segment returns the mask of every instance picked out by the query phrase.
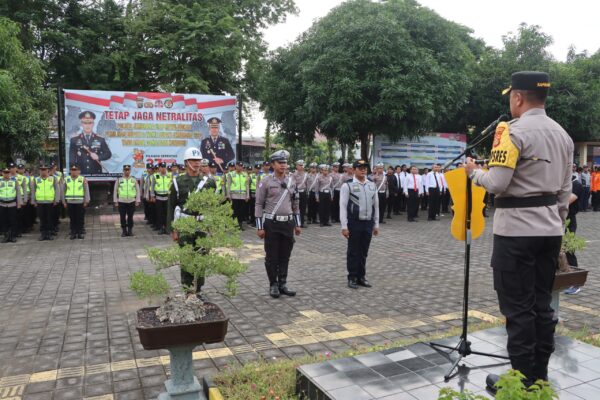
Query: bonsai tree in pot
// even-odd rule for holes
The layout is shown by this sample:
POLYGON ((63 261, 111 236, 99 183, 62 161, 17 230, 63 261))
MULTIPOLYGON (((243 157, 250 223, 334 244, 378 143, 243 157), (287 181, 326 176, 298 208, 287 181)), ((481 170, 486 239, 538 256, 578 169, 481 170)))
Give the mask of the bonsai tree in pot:
POLYGON ((223 203, 223 197, 210 189, 190 194, 184 208, 186 214, 173 222, 172 226, 178 233, 181 241, 167 248, 152 248, 148 250, 149 258, 157 268, 157 272, 151 275, 140 270, 130 276, 130 287, 139 297, 153 301, 162 296, 164 300, 156 307, 146 307, 137 311, 137 328, 143 347, 148 350, 161 349, 168 349, 171 356, 171 378, 165 384, 168 393, 163 393, 159 399, 168 399, 183 395, 202 399, 201 388, 193 372, 192 353, 194 347, 202 344, 222 342, 227 332, 228 319, 216 304, 206 302, 188 288, 184 288, 185 293, 169 295, 170 289, 160 270, 177 265, 194 277, 192 287, 196 288, 196 283, 200 277, 219 275, 226 278, 226 295, 231 296, 236 294, 238 276, 246 271, 247 267, 238 260, 234 249, 241 247, 242 242, 238 225, 232 217, 232 210, 228 203, 223 203))
POLYGON ((568 229, 570 222, 571 221, 567 220, 566 225, 566 230, 563 236, 561 245, 561 249, 559 255, 559 272, 564 273, 571 272, 573 266, 568 265, 567 257, 567 253, 574 253, 582 250, 586 248, 586 243, 584 239, 578 236, 573 232, 568 229))

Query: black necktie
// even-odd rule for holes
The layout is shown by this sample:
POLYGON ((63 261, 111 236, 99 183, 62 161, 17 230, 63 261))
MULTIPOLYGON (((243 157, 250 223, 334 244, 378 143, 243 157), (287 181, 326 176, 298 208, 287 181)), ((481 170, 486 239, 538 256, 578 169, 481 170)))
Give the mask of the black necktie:
POLYGON ((434 176, 436 184, 436 187, 439 191, 439 184, 437 179, 437 175, 434 171, 434 176))

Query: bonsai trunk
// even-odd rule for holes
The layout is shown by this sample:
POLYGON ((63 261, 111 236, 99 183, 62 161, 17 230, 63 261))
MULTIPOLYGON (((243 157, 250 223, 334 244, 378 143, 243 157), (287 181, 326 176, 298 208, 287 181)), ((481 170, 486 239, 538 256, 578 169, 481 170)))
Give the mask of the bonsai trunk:
POLYGON ((366 160, 364 161, 369 161, 370 145, 370 134, 367 132, 361 132, 360 131, 359 136, 361 147, 361 159, 366 160))

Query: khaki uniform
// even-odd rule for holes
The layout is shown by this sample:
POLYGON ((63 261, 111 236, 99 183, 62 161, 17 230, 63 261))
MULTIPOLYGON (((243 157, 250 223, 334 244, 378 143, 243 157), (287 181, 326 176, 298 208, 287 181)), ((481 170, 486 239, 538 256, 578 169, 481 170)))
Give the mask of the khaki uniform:
POLYGON ((379 206, 379 223, 385 223, 384 218, 387 204, 388 192, 388 185, 387 176, 384 174, 378 174, 376 173, 371 176, 371 179, 374 183, 377 189, 378 194, 379 206))
MULTIPOLYGON (((318 208, 319 212, 319 220, 321 226, 330 226, 329 222, 332 208, 333 196, 333 188, 335 183, 337 183, 334 176, 331 174, 326 176, 322 175, 319 175, 315 184, 315 190, 316 198, 319 204, 318 208)), ((339 210, 339 202, 338 204, 338 212, 339 210)))
POLYGON ((309 175, 306 171, 301 172, 295 171, 292 175, 298 191, 299 202, 299 206, 301 219, 301 226, 305 228, 305 221, 307 212, 308 200, 308 188, 307 186, 309 175))

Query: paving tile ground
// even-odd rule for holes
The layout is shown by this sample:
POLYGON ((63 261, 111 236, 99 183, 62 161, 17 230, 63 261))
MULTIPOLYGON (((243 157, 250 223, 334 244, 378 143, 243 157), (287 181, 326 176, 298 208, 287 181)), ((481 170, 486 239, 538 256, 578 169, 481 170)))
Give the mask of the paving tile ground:
MULTIPOLYGON (((305 354, 337 353, 351 348, 387 343, 403 337, 417 337, 459 326, 462 300, 463 268, 463 243, 454 241, 449 234, 450 216, 444 216, 441 221, 408 223, 404 216, 396 216, 382 227, 380 237, 373 239, 366 273, 374 288, 354 290, 346 288, 345 258, 346 241, 340 234, 339 227, 321 228, 311 225, 297 239, 290 265, 289 285, 299 292, 295 298, 271 299, 268 295, 262 243, 250 228, 244 232, 243 260, 249 263, 249 271, 239 280, 239 294, 233 298, 223 297, 224 279, 209 277, 206 289, 208 298, 222 306, 231 321, 225 343, 196 348, 194 356, 197 375, 212 374, 225 367, 263 358, 269 360, 299 357, 305 354)), ((58 238, 54 241, 37 242, 38 233, 25 235, 18 244, 0 244, 0 398, 45 399, 147 399, 156 397, 169 371, 166 352, 142 350, 135 328, 135 310, 145 305, 128 288, 128 276, 137 269, 154 270, 145 253, 147 247, 170 245, 169 237, 156 235, 136 216, 135 238, 121 238, 117 214, 99 208, 88 213, 86 239, 70 241, 65 233, 69 220, 63 220, 58 238)), ((578 254, 580 265, 590 271, 588 282, 578 296, 561 296, 561 317, 565 326, 575 330, 586 328, 593 332, 600 331, 600 283, 597 278, 600 256, 600 213, 587 212, 579 215, 579 234, 588 240, 587 249, 578 254)), ((486 320, 500 317, 492 284, 489 262, 491 251, 491 219, 487 219, 485 234, 474 242, 472 251, 471 296, 472 318, 486 320)), ((178 289, 178 269, 172 268, 165 273, 173 288, 178 289)))

